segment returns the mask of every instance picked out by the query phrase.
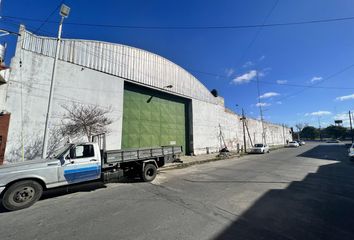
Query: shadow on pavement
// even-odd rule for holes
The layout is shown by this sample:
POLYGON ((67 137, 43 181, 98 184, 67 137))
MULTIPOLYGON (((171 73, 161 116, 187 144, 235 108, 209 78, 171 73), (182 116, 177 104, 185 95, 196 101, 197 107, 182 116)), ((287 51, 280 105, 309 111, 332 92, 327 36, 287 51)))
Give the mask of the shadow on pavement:
POLYGON ((280 190, 270 190, 259 199, 243 214, 227 228, 214 238, 217 239, 287 239, 342 239, 354 239, 354 165, 350 163, 346 156, 347 151, 345 145, 330 145, 326 146, 318 146, 298 156, 304 157, 321 158, 321 153, 330 156, 325 159, 341 159, 342 161, 335 163, 320 166, 317 172, 308 174, 302 181, 293 181, 286 189, 280 190))
MULTIPOLYGON (((39 201, 41 201, 53 198, 71 194, 79 192, 89 192, 104 188, 108 188, 107 187, 103 182, 95 180, 95 181, 74 184, 60 187, 52 188, 44 191, 42 196, 39 201)), ((140 178, 126 177, 123 178, 116 181, 114 182, 116 183, 144 183, 140 178)), ((0 201, 0 213, 9 212, 2 205, 0 201)))
POLYGON ((343 152, 347 153, 347 149, 346 145, 340 144, 328 144, 324 143, 315 147, 310 150, 303 153, 297 156, 298 157, 314 158, 318 159, 327 160, 337 160, 343 157, 343 152))
POLYGON ((51 189, 44 191, 42 196, 40 200, 45 200, 47 199, 61 196, 75 193, 80 192, 89 192, 97 190, 97 189, 106 188, 106 187, 102 182, 92 181, 94 182, 89 182, 85 183, 77 184, 61 187, 59 187, 51 189))

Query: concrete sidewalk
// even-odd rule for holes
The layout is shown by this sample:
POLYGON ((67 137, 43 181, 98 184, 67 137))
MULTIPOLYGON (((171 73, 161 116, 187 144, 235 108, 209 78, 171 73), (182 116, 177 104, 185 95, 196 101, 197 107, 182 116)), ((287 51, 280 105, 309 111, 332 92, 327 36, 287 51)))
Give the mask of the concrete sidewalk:
POLYGON ((178 168, 182 168, 193 165, 197 164, 201 164, 209 162, 227 159, 231 158, 240 157, 241 155, 240 153, 234 152, 229 152, 224 154, 226 155, 221 154, 221 156, 219 152, 218 153, 202 154, 203 155, 191 156, 181 156, 180 158, 181 162, 170 163, 164 164, 166 165, 159 169, 164 170, 168 170, 178 168))
MULTIPOLYGON (((205 154, 194 156, 181 156, 180 159, 182 162, 169 163, 165 164, 162 168, 159 169, 163 170, 168 170, 178 168, 182 168, 193 165, 198 164, 208 163, 209 162, 221 160, 232 158, 236 158, 249 154, 247 153, 238 153, 235 151, 232 151, 225 153, 225 155, 219 153, 219 152, 215 153, 205 154)), ((286 146, 284 145, 277 145, 269 147, 272 152, 273 151, 284 148, 286 146)))

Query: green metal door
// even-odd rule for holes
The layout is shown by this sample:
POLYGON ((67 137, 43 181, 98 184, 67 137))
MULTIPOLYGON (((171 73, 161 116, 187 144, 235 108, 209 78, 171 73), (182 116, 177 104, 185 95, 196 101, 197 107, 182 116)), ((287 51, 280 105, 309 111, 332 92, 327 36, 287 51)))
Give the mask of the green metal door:
POLYGON ((168 145, 182 145, 184 153, 186 149, 186 122, 186 112, 187 100, 171 95, 146 88, 141 87, 127 83, 125 83, 124 96, 122 144, 122 149, 133 148, 154 147, 168 145))

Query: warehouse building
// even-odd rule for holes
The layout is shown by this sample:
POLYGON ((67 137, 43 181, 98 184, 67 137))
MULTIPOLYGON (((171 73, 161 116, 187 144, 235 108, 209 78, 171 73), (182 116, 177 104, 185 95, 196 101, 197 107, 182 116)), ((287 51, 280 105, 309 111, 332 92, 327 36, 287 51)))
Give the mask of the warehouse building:
MULTIPOLYGON (((214 95, 194 76, 176 64, 156 54, 132 47, 119 44, 87 40, 63 39, 61 42, 54 93, 54 97, 50 127, 52 128, 60 124, 64 109, 63 104, 67 105, 72 103, 93 105, 109 109, 108 115, 114 121, 108 126, 107 149, 120 149, 169 145, 182 145, 186 154, 200 154, 218 151, 225 144, 230 149, 235 149, 243 145, 242 123, 239 115, 225 109, 223 98, 214 95)), ((5 159, 12 161, 16 156, 16 149, 22 149, 23 154, 28 152, 43 136, 53 62, 55 53, 56 39, 34 35, 21 26, 15 53, 10 66, 10 73, 6 83, 0 86, 0 92, 5 94, 0 102, 0 108, 10 113, 5 159)), ((291 138, 289 129, 280 125, 265 123, 266 140, 269 145, 280 145, 291 138)), ((262 142, 262 122, 252 119, 247 119, 249 134, 247 144, 262 142)))

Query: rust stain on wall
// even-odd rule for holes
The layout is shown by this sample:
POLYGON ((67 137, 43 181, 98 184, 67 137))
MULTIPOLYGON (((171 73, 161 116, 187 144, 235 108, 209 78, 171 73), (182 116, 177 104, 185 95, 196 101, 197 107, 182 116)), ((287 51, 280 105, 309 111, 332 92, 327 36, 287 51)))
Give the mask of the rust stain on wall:
POLYGON ((10 118, 10 114, 4 114, 0 115, 0 165, 2 165, 4 161, 4 157, 6 146, 7 137, 10 118))

